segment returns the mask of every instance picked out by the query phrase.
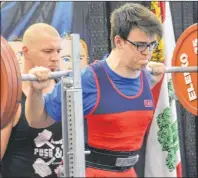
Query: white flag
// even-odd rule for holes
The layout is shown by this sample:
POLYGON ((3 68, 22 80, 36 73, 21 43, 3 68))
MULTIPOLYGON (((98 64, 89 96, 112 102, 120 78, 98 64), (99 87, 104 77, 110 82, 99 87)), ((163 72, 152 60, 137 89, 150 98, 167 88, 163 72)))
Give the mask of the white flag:
MULTIPOLYGON (((177 121, 177 117, 176 104, 174 98, 174 93, 171 80, 171 75, 165 74, 161 85, 159 88, 160 92, 153 120, 150 129, 147 141, 145 160, 145 177, 181 177, 181 160, 179 144, 179 135, 177 121)), ((164 37, 165 65, 167 66, 171 66, 171 61, 173 53, 175 46, 175 40, 170 9, 169 2, 165 2, 165 16, 163 24, 164 33, 164 37)))

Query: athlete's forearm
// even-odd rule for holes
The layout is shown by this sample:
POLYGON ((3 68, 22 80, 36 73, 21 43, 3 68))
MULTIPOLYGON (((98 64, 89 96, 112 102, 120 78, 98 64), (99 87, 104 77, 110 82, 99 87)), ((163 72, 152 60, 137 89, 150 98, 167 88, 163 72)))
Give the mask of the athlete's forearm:
POLYGON ((41 128, 45 127, 49 125, 48 118, 47 114, 44 108, 44 101, 42 95, 42 91, 35 91, 34 89, 30 88, 27 97, 25 107, 25 111, 26 117, 28 122, 31 127, 40 128, 41 128))

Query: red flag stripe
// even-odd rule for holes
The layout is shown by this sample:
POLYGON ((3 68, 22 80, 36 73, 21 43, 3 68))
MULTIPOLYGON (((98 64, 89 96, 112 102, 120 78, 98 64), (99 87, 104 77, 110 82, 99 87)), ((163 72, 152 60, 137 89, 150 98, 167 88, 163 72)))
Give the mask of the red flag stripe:
POLYGON ((161 16, 162 24, 164 22, 166 14, 165 13, 165 8, 166 8, 164 0, 162 3, 160 0, 159 4, 160 3, 161 16))
POLYGON ((182 176, 182 167, 181 160, 178 164, 176 170, 177 168, 177 178, 183 177, 182 176))

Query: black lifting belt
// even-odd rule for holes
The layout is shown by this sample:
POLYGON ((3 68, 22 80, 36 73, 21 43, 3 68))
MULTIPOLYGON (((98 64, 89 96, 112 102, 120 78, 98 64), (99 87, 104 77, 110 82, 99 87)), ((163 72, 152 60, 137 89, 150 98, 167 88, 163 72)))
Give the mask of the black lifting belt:
POLYGON ((99 149, 94 148, 87 145, 86 146, 86 150, 92 151, 91 152, 91 153, 86 155, 86 167, 91 167, 104 170, 116 171, 120 171, 121 172, 125 170, 127 170, 131 168, 137 163, 139 159, 139 155, 136 151, 134 152, 123 152, 111 151, 99 149))

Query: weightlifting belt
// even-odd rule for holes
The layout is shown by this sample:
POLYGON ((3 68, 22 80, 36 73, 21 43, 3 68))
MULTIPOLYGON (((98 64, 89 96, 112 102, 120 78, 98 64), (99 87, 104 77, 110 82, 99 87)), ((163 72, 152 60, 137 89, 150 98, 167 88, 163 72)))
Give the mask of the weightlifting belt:
POLYGON ((90 147, 86 145, 86 150, 89 150, 91 153, 87 155, 86 156, 86 167, 91 167, 104 170, 116 171, 120 171, 121 172, 125 170, 127 170, 131 168, 138 162, 139 158, 139 154, 136 153, 138 152, 119 152, 103 150, 90 147))

